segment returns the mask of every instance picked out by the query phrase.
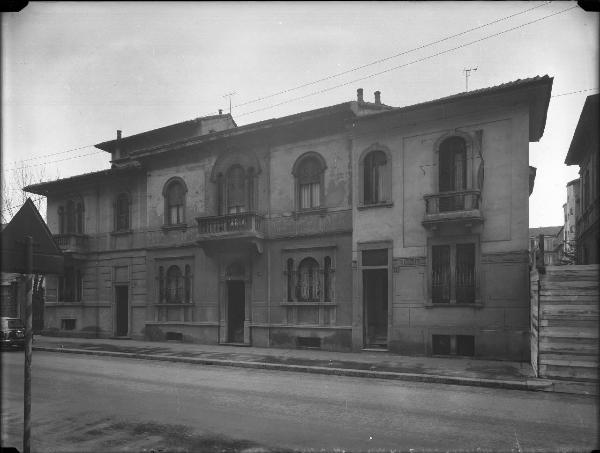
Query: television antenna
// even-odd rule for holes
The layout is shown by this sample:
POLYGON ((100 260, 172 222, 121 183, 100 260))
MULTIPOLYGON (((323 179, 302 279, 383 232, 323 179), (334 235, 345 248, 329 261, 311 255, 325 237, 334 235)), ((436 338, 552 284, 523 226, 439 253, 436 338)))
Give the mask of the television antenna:
POLYGON ((468 91, 468 79, 470 75, 471 71, 475 71, 479 68, 476 67, 474 68, 467 68, 463 69, 463 71, 465 74, 466 91, 468 91))
POLYGON ((223 94, 223 98, 229 98, 229 113, 231 116, 232 109, 232 105, 231 100, 232 96, 236 94, 236 93, 234 90, 233 92, 227 93, 224 96, 223 94))

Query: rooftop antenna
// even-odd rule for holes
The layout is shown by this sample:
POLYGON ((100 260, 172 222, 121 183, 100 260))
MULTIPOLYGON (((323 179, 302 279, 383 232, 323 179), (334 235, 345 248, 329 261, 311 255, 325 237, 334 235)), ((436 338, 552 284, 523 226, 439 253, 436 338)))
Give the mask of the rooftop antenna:
POLYGON ((223 95, 224 98, 228 97, 229 99, 229 113, 231 116, 232 111, 232 107, 231 100, 232 96, 236 94, 235 90, 234 92, 226 93, 228 94, 223 95))
POLYGON ((477 67, 473 68, 467 68, 463 69, 464 74, 465 73, 466 90, 468 93, 468 80, 471 71, 476 71, 477 69, 477 67))

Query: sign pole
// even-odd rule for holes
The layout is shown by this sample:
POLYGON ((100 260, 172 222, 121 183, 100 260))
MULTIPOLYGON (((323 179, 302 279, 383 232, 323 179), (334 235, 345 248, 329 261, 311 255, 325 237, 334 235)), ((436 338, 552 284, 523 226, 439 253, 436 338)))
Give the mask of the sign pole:
POLYGON ((31 371, 32 349, 32 305, 33 283, 33 238, 30 236, 25 236, 25 258, 27 275, 26 280, 25 320, 25 350, 24 373, 24 410, 23 449, 24 453, 30 453, 31 421, 31 371))

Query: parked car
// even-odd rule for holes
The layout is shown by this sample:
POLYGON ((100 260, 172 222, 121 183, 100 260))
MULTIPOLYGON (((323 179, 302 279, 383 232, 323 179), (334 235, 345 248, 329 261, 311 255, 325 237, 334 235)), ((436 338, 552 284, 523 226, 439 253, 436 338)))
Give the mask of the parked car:
POLYGON ((25 325, 21 319, 17 318, 2 317, 0 323, 0 343, 2 347, 13 347, 24 348, 25 344, 25 325))

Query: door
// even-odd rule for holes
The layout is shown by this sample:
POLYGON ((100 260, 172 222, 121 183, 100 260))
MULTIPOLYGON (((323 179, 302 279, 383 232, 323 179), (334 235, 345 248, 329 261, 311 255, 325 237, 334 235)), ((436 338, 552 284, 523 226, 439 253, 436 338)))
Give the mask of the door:
POLYGON ((228 287, 228 341, 234 343, 243 343, 244 341, 245 300, 245 285, 243 281, 230 281, 227 283, 228 287))
POLYGON ((373 269, 371 270, 363 270, 363 295, 365 339, 365 346, 372 347, 387 348, 388 314, 388 269, 373 269))
POLYGON ((120 285, 115 287, 115 294, 116 316, 116 336, 127 336, 129 328, 128 324, 129 324, 128 316, 129 312, 128 295, 128 286, 120 285))

